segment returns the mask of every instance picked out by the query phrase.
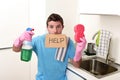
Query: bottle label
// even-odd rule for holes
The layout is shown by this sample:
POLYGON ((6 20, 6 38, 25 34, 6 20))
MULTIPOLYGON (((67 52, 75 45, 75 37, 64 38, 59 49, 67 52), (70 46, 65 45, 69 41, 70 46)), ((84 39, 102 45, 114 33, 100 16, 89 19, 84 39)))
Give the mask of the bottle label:
POLYGON ((21 52, 21 59, 22 61, 26 61, 26 62, 31 60, 32 53, 32 49, 22 49, 21 52))
POLYGON ((32 49, 32 43, 29 41, 24 41, 23 44, 22 49, 32 49))
POLYGON ((32 46, 28 45, 24 45, 23 44, 22 49, 28 49, 26 50, 32 49, 32 46))
POLYGON ((31 41, 24 41, 23 44, 26 45, 30 45, 31 46, 32 45, 31 41))

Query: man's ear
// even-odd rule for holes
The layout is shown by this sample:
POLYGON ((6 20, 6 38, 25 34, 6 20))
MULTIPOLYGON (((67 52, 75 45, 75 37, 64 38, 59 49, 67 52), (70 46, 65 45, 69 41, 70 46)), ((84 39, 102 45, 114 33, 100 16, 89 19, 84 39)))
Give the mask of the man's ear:
POLYGON ((64 24, 63 27, 64 29, 64 24))

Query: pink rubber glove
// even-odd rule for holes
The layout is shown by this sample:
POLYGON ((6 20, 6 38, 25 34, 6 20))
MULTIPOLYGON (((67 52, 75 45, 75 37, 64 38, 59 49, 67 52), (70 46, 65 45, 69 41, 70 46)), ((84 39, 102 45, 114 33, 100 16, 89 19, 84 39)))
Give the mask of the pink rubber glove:
POLYGON ((28 40, 26 41, 31 41, 32 40, 32 36, 35 34, 31 31, 33 31, 33 28, 32 30, 26 31, 23 33, 22 34, 22 35, 15 40, 13 44, 15 47, 20 47, 23 43, 23 41, 28 40))
POLYGON ((82 52, 86 45, 86 41, 85 37, 81 38, 80 37, 80 42, 78 42, 76 46, 76 50, 75 54, 74 59, 75 62, 80 60, 82 56, 82 52))

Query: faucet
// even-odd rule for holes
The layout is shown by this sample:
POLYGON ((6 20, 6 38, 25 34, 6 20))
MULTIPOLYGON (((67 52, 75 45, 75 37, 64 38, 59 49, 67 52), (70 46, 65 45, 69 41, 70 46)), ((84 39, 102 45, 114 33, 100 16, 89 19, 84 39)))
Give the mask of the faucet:
POLYGON ((106 64, 109 64, 110 62, 113 63, 115 62, 115 59, 108 56, 106 58, 106 62, 105 60, 106 64))
POLYGON ((105 62, 108 64, 110 63, 108 62, 110 62, 114 63, 115 61, 115 59, 111 57, 110 56, 110 45, 111 39, 110 39, 108 52, 106 58, 105 62))

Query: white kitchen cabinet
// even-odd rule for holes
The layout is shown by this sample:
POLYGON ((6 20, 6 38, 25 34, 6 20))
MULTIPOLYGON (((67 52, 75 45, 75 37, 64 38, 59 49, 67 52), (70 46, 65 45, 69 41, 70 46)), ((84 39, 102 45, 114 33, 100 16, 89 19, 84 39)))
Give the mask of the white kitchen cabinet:
POLYGON ((68 68, 67 71, 66 75, 67 73, 67 76, 68 80, 87 80, 85 78, 75 72, 68 68))
POLYGON ((20 53, 16 53, 11 50, 13 49, 9 49, 1 50, 0 48, 0 80, 31 80, 30 77, 31 72, 30 74, 31 68, 30 70, 31 66, 30 68, 30 62, 25 62, 20 60, 20 53))
POLYGON ((93 14, 108 15, 120 15, 120 9, 119 5, 120 1, 118 0, 79 0, 79 10, 81 14, 93 14))

